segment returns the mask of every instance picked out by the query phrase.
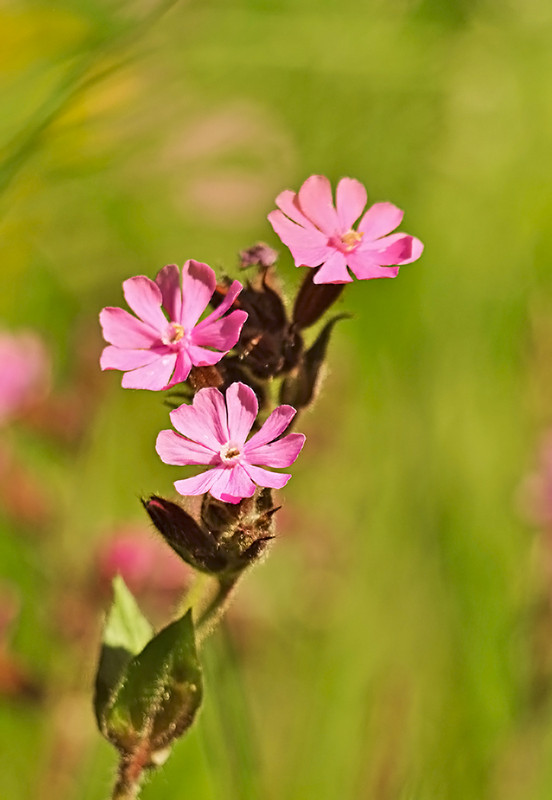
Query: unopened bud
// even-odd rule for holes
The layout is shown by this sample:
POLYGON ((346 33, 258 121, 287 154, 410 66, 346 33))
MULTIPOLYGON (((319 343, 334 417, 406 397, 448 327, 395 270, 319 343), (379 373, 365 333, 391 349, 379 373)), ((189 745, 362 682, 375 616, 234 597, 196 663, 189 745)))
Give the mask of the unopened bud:
POLYGON ((154 525, 174 551, 187 563, 199 570, 211 573, 217 573, 224 570, 227 566, 227 560, 224 554, 220 552, 219 545, 208 529, 201 526, 179 505, 161 497, 153 495, 148 499, 141 501, 154 525))
POLYGON ((262 268, 267 268, 271 266, 278 260, 278 252, 262 242, 259 242, 251 247, 241 251, 239 255, 241 268, 248 268, 254 266, 258 266, 262 268))
POLYGON ((317 270, 307 270, 307 274, 298 292, 294 305, 292 318, 295 326, 301 330, 309 327, 316 323, 341 295, 345 284, 314 284, 313 279, 317 270))

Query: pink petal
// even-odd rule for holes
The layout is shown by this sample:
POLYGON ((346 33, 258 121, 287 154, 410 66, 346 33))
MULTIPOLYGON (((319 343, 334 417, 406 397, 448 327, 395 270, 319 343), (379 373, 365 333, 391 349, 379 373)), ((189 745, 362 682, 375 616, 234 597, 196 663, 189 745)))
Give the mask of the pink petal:
POLYGON ((404 213, 401 209, 388 202, 375 203, 370 207, 362 218, 358 226, 358 231, 364 233, 366 240, 371 240, 376 239, 389 233, 397 227, 401 223, 404 213))
POLYGON ((163 430, 158 435, 155 447, 158 454, 163 462, 167 464, 181 465, 208 465, 219 463, 219 457, 217 453, 201 444, 184 438, 171 430, 163 430))
POLYGON ((109 343, 121 348, 148 348, 156 343, 160 344, 160 336, 150 326, 138 319, 122 308, 114 307, 107 307, 100 312, 100 322, 105 340, 109 343))
POLYGON ((342 178, 337 186, 336 197, 336 206, 340 224, 343 231, 349 230, 365 208, 367 200, 367 195, 365 187, 357 180, 350 178, 342 178))
POLYGON ((307 249, 300 247, 287 245, 293 257, 296 268, 304 266, 309 267, 316 267, 322 264, 331 256, 335 249, 327 246, 307 249))
POLYGON ((236 310, 221 319, 211 319, 207 318, 197 325, 192 332, 192 341, 194 345, 211 347, 221 351, 227 352, 237 343, 244 323, 248 316, 247 312, 240 310, 236 310))
POLYGON ((230 385, 226 392, 226 401, 228 412, 228 420, 229 440, 239 446, 243 445, 249 433, 258 413, 258 403, 257 398, 253 390, 248 386, 240 382, 235 382, 230 385))
POLYGON ((181 321, 182 299, 182 293, 180 277, 180 270, 178 266, 174 264, 170 264, 161 269, 157 275, 155 281, 161 291, 163 306, 167 312, 171 321, 176 322, 181 321))
POLYGON ((298 194, 298 200, 302 212, 308 218, 323 232, 330 237, 339 233, 340 227, 338 216, 334 207, 331 186, 327 177, 319 175, 314 175, 307 179, 300 188, 298 194))
POLYGON ((348 263, 357 278, 361 280, 367 279, 388 278, 392 278, 396 277, 399 271, 399 267, 385 267, 378 265, 374 258, 374 254, 368 253, 362 253, 357 251, 348 255, 348 263))
POLYGON ((111 345, 104 348, 100 358, 100 366, 102 370, 108 370, 113 369, 125 371, 134 369, 148 365, 159 358, 159 354, 152 350, 136 349, 122 349, 111 345))
POLYGON ((216 479, 220 470, 215 468, 186 479, 182 479, 174 482, 175 489, 182 495, 199 495, 208 492, 216 479))
POLYGON ((153 363, 126 373, 122 376, 122 388, 145 389, 155 391, 166 389, 175 366, 176 358, 176 353, 163 356, 159 356, 153 363))
POLYGON ((417 260, 421 255, 424 249, 424 244, 418 238, 414 237, 409 237, 411 240, 411 253, 410 257, 401 261, 400 264, 406 264, 411 263, 417 260))
POLYGON ((287 427, 297 412, 291 405, 282 405, 274 409, 262 426, 247 442, 244 449, 244 453, 248 454, 257 448, 262 446, 276 439, 287 427))
POLYGON ((239 281, 233 281, 231 285, 228 288, 226 295, 220 305, 215 309, 196 326, 196 330, 202 330, 210 325, 213 321, 217 320, 230 308, 241 291, 243 287, 239 281))
POLYGON ((347 269, 347 260, 345 255, 338 250, 333 250, 330 256, 320 268, 313 278, 313 283, 318 284, 331 283, 338 284, 351 282, 352 279, 347 269))
POLYGON ((137 315, 141 319, 157 331, 164 331, 167 326, 167 320, 161 309, 162 297, 161 292, 156 283, 144 276, 138 276, 129 279, 123 282, 123 289, 125 298, 129 306, 137 315))
POLYGON ((306 229, 312 229, 317 230, 311 221, 304 215, 300 209, 297 194, 290 190, 285 190, 278 195, 276 199, 276 204, 286 216, 306 229))
POLYGON ((186 349, 181 349, 177 354, 175 369, 170 381, 170 387, 185 381, 188 377, 192 366, 193 361, 186 349))
POLYGON ((245 468, 251 479, 255 481, 259 486, 264 487, 279 489, 286 485, 291 477, 291 474, 273 472, 260 468, 260 467, 247 464, 245 468))
POLYGON ((214 272, 207 264, 193 260, 187 260, 182 269, 182 301, 181 322, 185 329, 189 331, 192 329, 207 306, 216 286, 216 277, 214 272))
POLYGON ((325 249, 327 246, 328 237, 313 227, 306 229, 287 218, 281 211, 272 211, 267 217, 275 232, 280 238, 290 249, 293 253, 295 248, 300 248, 303 250, 315 250, 319 248, 325 249))
POLYGON ((223 470, 217 470, 217 475, 215 480, 209 491, 216 498, 225 502, 234 503, 239 502, 242 498, 252 496, 255 491, 255 486, 248 474, 242 465, 238 463, 234 466, 223 470))
POLYGON ((303 434, 295 433, 291 433, 279 440, 253 449, 253 450, 248 449, 245 454, 248 464, 261 465, 278 468, 285 467, 289 467, 297 458, 304 444, 306 438, 303 434))
POLYGON ((212 428, 210 416, 200 413, 195 405, 196 399, 198 395, 194 399, 194 405, 183 404, 176 409, 170 412, 170 419, 176 430, 193 441, 197 442, 213 452, 219 452, 222 445, 227 441, 227 436, 222 443, 214 433, 212 428))
POLYGON ((192 406, 184 404, 170 413, 171 422, 178 431, 189 438, 202 444, 218 452, 223 444, 227 443, 229 439, 224 398, 220 391, 214 388, 204 388, 195 394, 192 406))
POLYGON ((418 258, 423 249, 423 245, 418 239, 406 234, 397 233, 382 238, 376 241, 371 243, 371 246, 359 247, 358 253, 368 256, 372 255, 375 262, 381 266, 398 265, 410 263, 418 258), (418 253, 413 255, 413 252, 418 253))
POLYGON ((189 356, 194 366, 211 366, 219 362, 226 353, 211 350, 195 345, 189 345, 188 350, 189 356))

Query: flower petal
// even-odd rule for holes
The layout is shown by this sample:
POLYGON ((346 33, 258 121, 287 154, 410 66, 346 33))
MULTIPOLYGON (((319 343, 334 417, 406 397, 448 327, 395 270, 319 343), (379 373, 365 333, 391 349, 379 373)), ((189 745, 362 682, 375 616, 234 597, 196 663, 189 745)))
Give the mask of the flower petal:
POLYGON ((359 247, 358 252, 367 256, 372 255, 375 262, 381 266, 398 265, 410 263, 418 258, 423 250, 423 244, 417 239, 407 234, 396 233, 382 238, 364 247, 359 247))
POLYGON ((291 474, 273 472, 246 463, 245 468, 251 479, 255 481, 259 486, 264 487, 279 489, 286 485, 291 477, 291 474))
POLYGON ((367 193, 365 187, 359 181, 347 177, 340 180, 337 186, 336 195, 336 207, 339 220, 342 230, 346 231, 349 230, 362 213, 367 203, 367 193))
POLYGON ((194 329, 191 337, 193 344, 200 346, 211 347, 217 350, 227 352, 237 343, 244 323, 248 316, 247 312, 240 310, 236 310, 221 319, 211 319, 207 318, 197 325, 194 329))
POLYGON ((212 485, 217 478, 219 470, 215 469, 208 470, 195 476, 179 480, 174 482, 175 489, 182 495, 198 495, 203 494, 209 491, 212 485))
POLYGON ((252 450, 248 449, 246 452, 247 464, 260 465, 279 468, 284 467, 289 467, 297 458, 304 444, 306 438, 303 434, 295 433, 291 433, 281 439, 265 445, 257 447, 252 450))
POLYGON ((230 308, 241 291, 243 287, 239 281, 233 281, 231 285, 229 286, 222 302, 206 317, 196 326, 195 331, 202 330, 210 325, 213 321, 217 320, 230 308))
POLYGON ((234 466, 223 470, 217 470, 217 477, 210 489, 211 494, 216 498, 224 502, 235 503, 239 502, 243 497, 251 497, 255 491, 255 485, 242 465, 238 463, 234 466))
POLYGON ((401 223, 404 213, 403 211, 391 203, 387 202, 375 203, 370 207, 362 218, 358 226, 358 231, 364 233, 367 241, 374 240, 391 232, 401 223))
POLYGON ((308 218, 322 231, 329 237, 339 233, 340 228, 338 216, 334 207, 331 186, 330 182, 327 177, 320 175, 315 175, 310 177, 303 183, 298 192, 298 200, 302 212, 308 218))
POLYGON ((281 211, 276 210, 269 213, 267 217, 275 232, 279 236, 283 243, 287 245, 295 256, 295 249, 309 250, 327 250, 327 245, 328 237, 313 227, 305 228, 288 219, 281 211))
POLYGON ((170 387, 185 381, 188 377, 193 363, 195 363, 186 349, 181 349, 177 354, 175 370, 170 381, 170 387))
POLYGON ((347 262, 348 258, 338 250, 333 250, 331 254, 323 264, 314 276, 313 283, 318 284, 330 283, 335 284, 347 283, 353 281, 347 269, 347 262))
POLYGON ((157 343, 161 344, 159 335, 149 325, 138 319, 122 308, 116 307, 105 307, 100 314, 100 322, 105 340, 109 343, 121 348, 148 348, 157 343))
POLYGON ((253 390, 248 386, 240 382, 235 382, 230 385, 226 392, 226 403, 228 411, 228 422, 229 440, 239 446, 243 445, 249 433, 258 413, 258 403, 257 398, 253 390))
POLYGON ((194 397, 192 405, 183 404, 170 413, 171 422, 177 430, 185 436, 206 446, 214 451, 218 452, 223 444, 227 443, 229 439, 226 414, 226 408, 223 395, 216 388, 207 388, 199 390, 194 397))
POLYGON ((213 269, 204 263, 189 259, 184 265, 182 271, 182 301, 181 322, 185 329, 189 331, 193 328, 207 306, 216 286, 216 277, 213 269))
POLYGON ((169 354, 164 356, 160 356, 152 363, 124 374, 122 378, 122 388, 145 389, 156 391, 164 390, 168 385, 175 366, 176 358, 176 354, 169 354))
POLYGON ((218 454, 201 444, 190 440, 183 437, 171 430, 163 430, 158 435, 155 447, 158 454, 164 463, 178 465, 210 465, 218 463, 220 460, 218 454))
POLYGON ((218 453, 223 443, 227 442, 227 436, 222 443, 214 433, 210 415, 200 413, 195 405, 196 399, 198 395, 194 397, 194 405, 183 404, 177 408, 170 412, 170 418, 173 425, 178 431, 189 439, 199 443, 213 452, 218 453))
POLYGON ((109 345, 102 352, 100 359, 100 366, 102 370, 111 370, 113 369, 125 371, 132 370, 149 364, 159 358, 159 354, 150 349, 124 349, 109 345))
POLYGON ((399 267, 395 266, 389 267, 381 266, 376 262, 377 255, 369 252, 364 253, 357 251, 348 256, 348 264, 357 278, 361 280, 383 278, 392 278, 396 277, 399 271, 399 267))
POLYGON ((314 225, 302 212, 299 206, 298 197, 296 193, 290 190, 285 190, 276 197, 276 204, 286 216, 306 229, 312 229, 317 230, 314 225))
POLYGON ((144 276, 136 276, 123 282, 123 290, 126 301, 129 306, 137 315, 141 319, 156 331, 160 332, 164 331, 167 326, 167 320, 161 309, 162 295, 160 290, 156 283, 144 276))
POLYGON ((189 345, 188 350, 189 356, 194 366, 202 367, 205 366, 211 366, 219 362, 226 353, 207 349, 194 345, 189 345))
POLYGON ((257 448, 262 446, 274 440, 286 429, 297 412, 291 405, 281 405, 273 410, 260 429, 247 441, 244 449, 244 453, 248 454, 257 448))
POLYGON ((417 260, 421 255, 424 249, 424 244, 417 238, 412 236, 400 234, 393 234, 387 237, 382 241, 388 241, 394 238, 403 236, 404 238, 409 240, 410 255, 406 257, 406 247, 404 248, 401 260, 393 263, 401 265, 411 263, 417 260))
POLYGON ((180 275, 180 268, 174 264, 170 264, 161 269, 157 275, 155 281, 161 291, 163 306, 167 312, 171 321, 176 322, 181 321, 182 299, 182 293, 180 275))

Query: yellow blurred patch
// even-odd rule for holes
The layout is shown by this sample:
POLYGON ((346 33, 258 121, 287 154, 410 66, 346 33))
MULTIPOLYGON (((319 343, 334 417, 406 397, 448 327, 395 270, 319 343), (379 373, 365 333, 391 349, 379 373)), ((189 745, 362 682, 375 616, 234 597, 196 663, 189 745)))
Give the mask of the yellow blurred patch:
POLYGON ((1 71, 5 73, 22 69, 37 60, 54 56, 79 45, 90 28, 87 22, 66 10, 53 6, 49 9, 0 9, 0 37, 1 71))

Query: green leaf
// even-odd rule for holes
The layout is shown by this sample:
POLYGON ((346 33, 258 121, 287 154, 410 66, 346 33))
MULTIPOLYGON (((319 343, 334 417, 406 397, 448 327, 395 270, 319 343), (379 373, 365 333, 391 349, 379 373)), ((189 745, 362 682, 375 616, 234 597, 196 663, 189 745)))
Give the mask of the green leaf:
POLYGON ((156 763, 156 755, 165 749, 191 725, 202 701, 202 676, 196 650, 194 629, 191 610, 186 615, 162 630, 129 662, 124 679, 106 715, 105 724, 107 736, 123 754, 132 757, 136 752, 147 753, 151 764, 156 763))
POLYGON ((102 639, 102 645, 96 679, 94 705, 98 726, 105 732, 105 716, 106 710, 113 700, 123 680, 127 666, 133 657, 141 651, 154 634, 148 621, 142 614, 132 594, 122 579, 118 574, 113 581, 114 596, 112 605, 105 622, 102 639))

